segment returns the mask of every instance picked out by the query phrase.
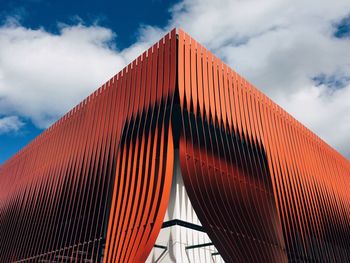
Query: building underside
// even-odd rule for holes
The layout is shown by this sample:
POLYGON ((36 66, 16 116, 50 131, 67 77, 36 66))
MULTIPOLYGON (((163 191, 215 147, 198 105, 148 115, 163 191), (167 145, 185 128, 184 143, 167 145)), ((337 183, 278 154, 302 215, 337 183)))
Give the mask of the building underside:
POLYGON ((30 143, 0 167, 0 262, 250 262, 350 262, 350 164, 347 160, 193 39, 181 30, 174 29, 30 143))

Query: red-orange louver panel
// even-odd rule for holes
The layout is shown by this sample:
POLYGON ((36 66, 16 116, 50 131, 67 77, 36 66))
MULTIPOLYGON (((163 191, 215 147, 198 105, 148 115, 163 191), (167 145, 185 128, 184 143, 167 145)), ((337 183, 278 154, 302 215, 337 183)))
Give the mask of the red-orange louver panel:
POLYGON ((178 34, 178 83, 180 102, 182 128, 179 147, 181 168, 183 173, 185 185, 195 210, 222 257, 228 262, 260 262, 309 261, 346 262, 350 261, 350 209, 349 205, 350 167, 349 162, 236 73, 185 33, 180 30, 178 34))
POLYGON ((171 184, 174 154, 172 132, 170 119, 175 88, 176 66, 176 31, 173 30, 104 85, 82 102, 15 156, 1 167, 0 182, 0 208, 1 214, 0 235, 0 262, 10 262, 14 261, 35 262, 100 261, 103 253, 105 262, 127 262, 144 261, 152 248, 163 221, 171 184))
POLYGON ((168 204, 173 175, 175 154, 179 153, 180 166, 186 190, 195 211, 218 252, 226 262, 270 262, 303 261, 350 262, 350 166, 349 162, 184 32, 173 30, 125 68, 12 158, 0 167, 0 262, 144 262, 155 244, 168 204))
POLYGON ((170 116, 172 109, 172 103, 175 86, 176 40, 174 29, 170 36, 166 35, 165 41, 161 41, 148 50, 148 55, 134 72, 130 79, 130 88, 136 91, 132 98, 137 101, 130 104, 129 110, 116 162, 116 172, 117 176, 115 180, 106 240, 106 248, 104 262, 144 262, 153 246, 161 227, 167 206, 172 178, 174 153, 172 133, 170 122, 170 116))

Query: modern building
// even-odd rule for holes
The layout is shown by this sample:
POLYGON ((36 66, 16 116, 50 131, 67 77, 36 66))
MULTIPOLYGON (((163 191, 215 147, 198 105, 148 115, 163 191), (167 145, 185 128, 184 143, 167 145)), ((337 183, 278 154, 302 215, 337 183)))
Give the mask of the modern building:
POLYGON ((350 262, 350 162, 315 135, 183 31, 174 29, 0 167, 0 262, 256 262, 350 262))

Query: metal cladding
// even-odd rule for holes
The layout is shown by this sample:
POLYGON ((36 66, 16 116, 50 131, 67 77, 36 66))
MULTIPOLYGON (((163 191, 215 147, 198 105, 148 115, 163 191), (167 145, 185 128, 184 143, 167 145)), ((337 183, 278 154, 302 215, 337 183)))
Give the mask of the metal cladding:
POLYGON ((174 151, 170 118, 175 89, 176 66, 176 31, 173 30, 81 103, 1 167, 0 184, 0 262, 65 262, 70 261, 99 262, 102 253, 106 262, 143 262, 152 248, 162 224, 170 190, 173 168, 174 151))
POLYGON ((162 39, 87 98, 22 150, 0 167, 0 262, 144 262, 154 245, 162 225, 169 197, 173 174, 175 149, 179 149, 180 166, 186 190, 197 215, 221 256, 227 262, 350 261, 350 162, 343 157, 184 32, 174 29, 162 39))
POLYGON ((186 34, 180 31, 178 35, 178 87, 180 100, 182 129, 179 146, 181 166, 187 191, 200 220, 220 253, 227 262, 241 261, 256 262, 311 261, 324 261, 349 262, 350 258, 350 177, 350 166, 349 162, 236 73, 186 34))

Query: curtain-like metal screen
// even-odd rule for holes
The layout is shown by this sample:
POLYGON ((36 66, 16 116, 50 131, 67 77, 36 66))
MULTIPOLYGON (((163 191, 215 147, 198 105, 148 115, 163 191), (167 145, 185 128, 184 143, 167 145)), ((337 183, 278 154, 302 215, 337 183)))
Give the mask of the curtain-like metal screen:
POLYGON ((201 223, 223 259, 228 262, 332 261, 350 262, 350 165, 348 161, 188 35, 181 30, 174 29, 105 84, 97 90, 0 167, 0 262, 142 262, 146 260, 161 228, 168 202, 173 173, 174 153, 178 153, 186 190, 201 223))

